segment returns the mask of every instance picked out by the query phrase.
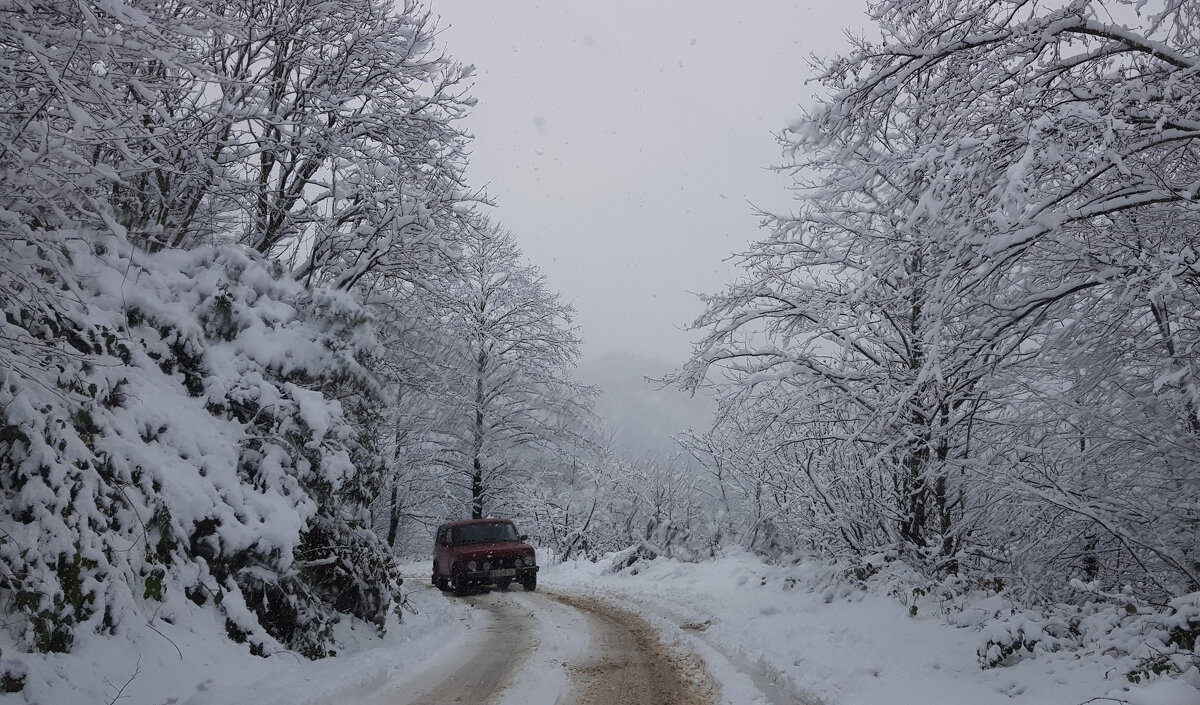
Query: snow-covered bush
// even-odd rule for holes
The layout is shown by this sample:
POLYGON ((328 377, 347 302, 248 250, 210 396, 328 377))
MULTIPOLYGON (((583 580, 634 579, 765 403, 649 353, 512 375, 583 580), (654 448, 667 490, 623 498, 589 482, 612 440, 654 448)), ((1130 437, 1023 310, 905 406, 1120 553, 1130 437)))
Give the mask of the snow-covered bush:
POLYGON ((990 623, 984 630, 985 643, 978 651, 981 667, 992 668, 1012 665, 1028 655, 1058 651, 1063 647, 1062 641, 1070 636, 1071 632, 1078 634, 1077 628, 1060 620, 1047 619, 1035 612, 1020 611, 1007 618, 990 623))
POLYGON ((79 234, 70 239, 57 234, 40 247, 23 240, 10 244, 16 254, 48 265, 23 272, 42 290, 59 289, 63 294, 52 306, 34 305, 37 289, 5 272, 2 327, 4 338, 23 342, 29 355, 0 369, 0 600, 9 616, 7 636, 25 650, 68 651, 78 630, 116 631, 128 620, 143 619, 172 590, 220 611, 230 635, 260 654, 288 647, 313 658, 327 653, 332 623, 344 612, 381 625, 398 592, 399 579, 390 557, 366 525, 364 506, 379 481, 380 467, 352 422, 381 394, 363 361, 374 349, 371 317, 347 295, 304 289, 267 262, 232 246, 145 254, 117 238, 79 234), (51 266, 48 252, 58 246, 59 267, 51 266))
POLYGON ((229 635, 259 654, 288 647, 310 657, 328 654, 332 623, 344 612, 381 625, 398 592, 399 576, 369 525, 367 505, 381 490, 381 385, 374 381, 375 322, 356 297, 372 288, 376 304, 428 273, 418 252, 441 251, 440 234, 460 195, 464 136, 453 124, 469 104, 462 81, 469 72, 438 50, 429 14, 417 4, 367 0, 295 4, 114 1, 97 4, 54 1, 16 5, 0 15, 0 92, 6 107, 0 122, 0 468, 0 603, 9 616, 1 650, 67 651, 83 631, 114 632, 182 596, 219 613, 229 635))
POLYGON ((1139 607, 1131 603, 1122 606, 1104 602, 1090 602, 1075 606, 1059 605, 1039 611, 1013 610, 988 622, 982 633, 984 643, 978 649, 980 665, 984 668, 1009 666, 1025 657, 1061 650, 1123 657, 1132 664, 1124 674, 1125 679, 1135 683, 1166 674, 1190 674, 1191 679, 1200 679, 1200 653, 1196 649, 1197 636, 1200 632, 1200 593, 1191 593, 1160 607, 1139 607))
MULTIPOLYGON (((1028 659, 1044 658, 1062 652, 1058 659, 1111 659, 1115 676, 1136 683, 1164 675, 1183 677, 1186 681, 1200 686, 1200 652, 1196 648, 1200 630, 1200 593, 1190 593, 1160 605, 1134 602, 1132 594, 1105 594, 1094 591, 1092 585, 1077 583, 1072 587, 1080 597, 1075 603, 1046 603, 1031 607, 1021 592, 998 577, 970 579, 955 575, 930 580, 920 569, 900 560, 895 553, 880 553, 849 561, 832 561, 800 555, 791 558, 802 570, 785 579, 784 589, 799 586, 807 592, 822 596, 826 603, 863 600, 870 595, 891 597, 913 619, 935 619, 971 631, 976 641, 975 652, 980 669, 1008 668, 1028 659)), ((632 549, 612 554, 607 572, 634 572, 626 569, 638 563, 632 549)), ((777 570, 789 570, 786 560, 777 570)))

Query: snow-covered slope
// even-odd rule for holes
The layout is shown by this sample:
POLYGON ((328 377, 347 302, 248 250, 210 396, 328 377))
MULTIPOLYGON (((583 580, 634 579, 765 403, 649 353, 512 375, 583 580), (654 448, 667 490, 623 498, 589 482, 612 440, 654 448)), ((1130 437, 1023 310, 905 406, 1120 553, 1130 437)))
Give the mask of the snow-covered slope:
POLYGON ((336 657, 313 661, 301 659, 292 651, 278 651, 263 658, 249 657, 245 648, 230 641, 212 611, 199 608, 182 597, 168 597, 150 621, 127 625, 118 636, 82 634, 72 652, 28 663, 24 701, 41 705, 69 705, 119 703, 175 703, 182 705, 328 705, 349 702, 389 702, 383 698, 372 699, 368 695, 414 679, 446 659, 446 655, 462 649, 475 619, 466 603, 450 600, 438 592, 414 588, 401 623, 395 614, 388 617, 387 634, 381 638, 373 626, 346 620, 333 629, 338 645, 336 657))
POLYGON ((104 639, 141 639, 142 648, 174 650, 169 639, 133 637, 147 627, 171 631, 171 624, 215 623, 240 654, 295 651, 312 658, 337 648, 332 629, 342 614, 384 625, 399 587, 391 556, 364 523, 363 510, 380 467, 353 430, 352 415, 365 413, 378 390, 361 362, 375 347, 370 317, 347 295, 305 289, 263 261, 234 246, 145 254, 114 238, 81 236, 62 242, 62 251, 24 252, 31 260, 58 254, 57 266, 38 269, 43 288, 62 287, 62 297, 46 308, 20 297, 4 300, 3 335, 33 351, 0 370, 0 597, 8 613, 0 638, 6 690, 19 690, 29 702, 52 703, 83 682, 61 654, 81 648, 104 651, 104 639))

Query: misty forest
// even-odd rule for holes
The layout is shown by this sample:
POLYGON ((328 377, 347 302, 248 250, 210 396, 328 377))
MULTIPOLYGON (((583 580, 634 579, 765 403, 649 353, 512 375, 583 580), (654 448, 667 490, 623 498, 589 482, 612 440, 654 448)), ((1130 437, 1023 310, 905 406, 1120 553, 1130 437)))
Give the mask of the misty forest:
POLYGON ((1000 669, 1033 652, 1103 647, 1135 654, 1117 677, 1122 683, 1191 678, 1200 687, 1200 72, 1200 4, 1192 0, 876 0, 847 53, 817 60, 819 99, 777 131, 792 208, 753 213, 736 279, 704 296, 691 357, 647 384, 712 400, 712 419, 674 432, 674 451, 639 455, 621 448, 595 410, 604 392, 575 375, 585 337, 569 301, 527 256, 486 187, 469 182, 473 70, 446 53, 432 9, 411 0, 13 0, 0 9, 0 456, 0 674, 4 691, 21 692, 29 667, 146 624, 165 630, 159 610, 174 601, 218 620, 227 643, 261 657, 285 651, 306 662, 338 654, 340 622, 404 631, 408 588, 400 560, 416 555, 424 572, 435 527, 450 519, 511 516, 538 547, 541 563, 601 561, 615 572, 665 559, 699 565, 737 550, 771 566, 818 560, 842 583, 866 586, 887 572, 903 609, 916 596, 1004 598, 977 656, 979 670, 1000 669))

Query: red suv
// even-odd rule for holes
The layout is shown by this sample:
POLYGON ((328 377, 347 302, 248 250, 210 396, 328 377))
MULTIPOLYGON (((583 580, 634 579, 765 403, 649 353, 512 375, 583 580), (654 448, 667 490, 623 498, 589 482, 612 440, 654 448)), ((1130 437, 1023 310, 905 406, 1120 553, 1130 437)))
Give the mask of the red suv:
POLYGON ((445 523, 438 528, 435 540, 432 585, 444 590, 450 585, 456 595, 464 595, 471 587, 495 585, 504 591, 516 579, 528 592, 536 589, 538 568, 533 547, 525 543, 527 536, 518 534, 515 524, 508 519, 480 519, 445 523))

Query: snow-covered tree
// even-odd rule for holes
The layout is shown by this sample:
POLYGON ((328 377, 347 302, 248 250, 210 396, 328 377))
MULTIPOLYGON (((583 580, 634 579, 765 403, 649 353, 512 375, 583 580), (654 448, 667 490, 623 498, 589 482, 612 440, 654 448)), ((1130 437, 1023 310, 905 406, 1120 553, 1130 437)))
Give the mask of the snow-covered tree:
POLYGON ((522 254, 511 233, 482 217, 467 223, 459 241, 462 252, 458 268, 443 299, 445 329, 456 342, 452 384, 458 396, 457 418, 450 418, 441 441, 444 463, 452 473, 452 483, 465 492, 472 517, 482 517, 486 507, 494 506, 523 474, 520 457, 528 450, 553 451, 578 442, 577 420, 589 407, 591 391, 572 380, 569 373, 580 355, 580 342, 573 321, 573 310, 548 289, 544 275, 535 267, 522 261, 522 254))
POLYGON ((822 80, 830 96, 783 136, 798 180, 799 211, 768 218, 769 236, 746 255, 746 278, 712 300, 698 324, 708 332, 684 381, 696 386, 714 364, 733 376, 725 408, 756 432, 770 430, 779 447, 799 447, 792 471, 808 473, 808 457, 824 469, 806 484, 808 499, 862 528, 862 513, 830 501, 827 489, 853 482, 884 518, 863 548, 890 544, 940 570, 998 571, 1043 595, 1070 589, 1073 577, 1161 597, 1197 588, 1197 431, 1194 339, 1197 211, 1200 40, 1191 3, 1075 2, 1060 4, 892 0, 871 6, 882 31, 880 41, 858 40, 854 53, 827 63, 822 80))
POLYGON ((399 9, 379 0, 346 0, 339 2, 268 2, 268 12, 257 2, 226 4, 222 16, 232 33, 215 34, 206 55, 219 94, 210 97, 221 130, 219 146, 223 180, 217 198, 224 194, 245 243, 259 252, 293 261, 298 279, 318 279, 341 289, 355 285, 369 272, 395 265, 414 244, 437 236, 436 219, 448 217, 465 194, 461 179, 464 137, 454 125, 471 101, 463 95, 469 71, 437 51, 431 17, 411 1, 399 9))
POLYGON ((57 2, 16 4, 0 14, 0 239, 0 514, 1 588, 13 644, 66 651, 79 629, 107 630, 155 613, 158 601, 189 601, 220 612, 230 635, 260 653, 289 647, 311 657, 326 655, 338 615, 349 614, 381 625, 398 594, 398 575, 389 552, 370 530, 367 506, 384 488, 384 355, 374 335, 386 309, 361 302, 388 284, 386 302, 395 305, 396 282, 418 287, 427 268, 443 272, 452 253, 441 241, 460 198, 463 136, 453 123, 469 103, 460 84, 467 71, 435 50, 432 24, 420 7, 365 0, 313 3, 114 0, 100 4, 57 2))

